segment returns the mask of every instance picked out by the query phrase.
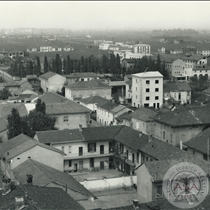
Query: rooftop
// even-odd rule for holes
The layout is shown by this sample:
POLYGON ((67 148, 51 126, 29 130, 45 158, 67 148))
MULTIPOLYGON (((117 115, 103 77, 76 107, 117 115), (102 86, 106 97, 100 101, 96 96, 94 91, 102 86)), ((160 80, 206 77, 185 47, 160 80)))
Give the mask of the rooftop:
MULTIPOLYGON (((68 101, 68 99, 58 94, 51 92, 46 92, 45 94, 39 97, 39 100, 40 98, 42 102, 43 101, 46 105, 49 104, 64 103, 68 101)), ((37 102, 37 101, 38 100, 34 101, 37 102)))
POLYGON ((191 91, 191 89, 188 83, 186 82, 183 82, 179 83, 167 83, 163 84, 163 92, 170 92, 185 91, 191 91))
POLYGON ((141 73, 133 74, 132 75, 132 76, 141 77, 146 77, 144 78, 151 77, 158 77, 163 78, 163 75, 159 73, 161 72, 156 71, 150 71, 141 73))
POLYGON ((85 104, 98 104, 96 105, 100 106, 106 103, 111 102, 109 100, 104 98, 100 96, 92 96, 87 98, 81 99, 79 101, 85 104))
POLYGON ((126 112, 122 114, 115 118, 117 120, 121 122, 125 119, 126 120, 131 121, 132 116, 131 118, 132 114, 131 112, 126 112))
POLYGON ((116 86, 125 86, 126 85, 125 81, 111 81, 107 83, 108 85, 113 87, 116 86))
POLYGON ((94 77, 98 77, 98 75, 92 72, 81 72, 77 73, 72 73, 68 75, 66 75, 66 78, 81 78, 94 77))
POLYGON ((145 121, 149 122, 147 121, 155 121, 150 117, 153 117, 157 115, 158 113, 152 110, 142 107, 139 108, 135 111, 132 113, 131 112, 131 117, 137 119, 145 121))
POLYGON ((73 89, 98 89, 98 88, 100 89, 107 88, 105 89, 110 88, 111 88, 110 86, 97 80, 91 80, 89 81, 83 81, 72 83, 66 86, 66 88, 73 89))
MULTIPOLYGON (((40 75, 40 78, 48 79, 56 75, 57 75, 59 74, 57 74, 53 72, 50 71, 44 74, 40 75)), ((61 75, 59 75, 59 76, 60 76, 61 75)))
POLYGON ((108 111, 110 111, 119 105, 117 104, 112 102, 108 102, 102 105, 99 105, 97 106, 108 111))

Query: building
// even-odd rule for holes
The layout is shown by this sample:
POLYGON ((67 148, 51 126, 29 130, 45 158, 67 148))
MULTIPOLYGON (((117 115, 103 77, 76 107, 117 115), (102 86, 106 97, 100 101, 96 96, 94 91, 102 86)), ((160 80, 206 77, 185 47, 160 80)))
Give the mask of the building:
POLYGON ((131 68, 133 68, 135 64, 135 59, 123 59, 121 63, 122 63, 122 67, 125 67, 126 69, 131 68))
POLYGON ((132 112, 130 109, 129 111, 122 114, 115 118, 115 120, 114 124, 117 125, 125 125, 129 127, 132 127, 131 116, 132 112))
POLYGON ((108 43, 99 43, 99 50, 108 50, 110 45, 112 44, 108 43))
POLYGON ((52 52, 52 46, 40 46, 40 52, 52 52))
POLYGON ((0 151, 1 164, 1 168, 4 173, 12 179, 10 171, 12 170, 25 161, 31 158, 37 161, 47 165, 58 170, 62 171, 63 169, 63 155, 65 155, 62 151, 53 147, 48 146, 42 143, 23 134, 21 134, 1 144, 0 151))
POLYGON ((132 74, 132 106, 137 107, 150 107, 157 108, 157 109, 161 108, 163 101, 163 75, 161 74, 157 71, 152 71, 148 72, 140 73, 136 74, 132 74))
POLYGON ((184 143, 186 142, 195 136, 203 130, 210 125, 210 112, 209 107, 184 107, 174 111, 170 111, 165 113, 160 113, 156 116, 152 118, 155 120, 154 125, 154 130, 153 135, 157 138, 162 140, 175 146, 180 144, 180 140, 184 143))
POLYGON ((171 49, 170 52, 170 54, 183 54, 183 50, 181 49, 171 49))
POLYGON ((99 107, 109 102, 110 102, 110 101, 100 96, 92 96, 87 98, 81 99, 80 98, 79 103, 84 106, 91 110, 91 111, 95 111, 97 110, 97 106, 99 106, 99 107))
POLYGON ((53 72, 49 72, 51 71, 48 72, 44 74, 43 74, 39 77, 41 81, 41 88, 42 88, 44 92, 54 92, 61 91, 62 87, 63 88, 66 81, 66 78, 60 75, 53 72))
POLYGON ((165 47, 161 47, 163 48, 158 49, 158 53, 163 54, 167 53, 166 52, 166 48, 165 47))
POLYGON ((210 49, 206 47, 203 48, 199 47, 196 51, 196 53, 197 55, 208 56, 210 55, 210 49))
POLYGON ((151 49, 150 45, 144 44, 136 44, 138 45, 134 45, 133 48, 133 52, 136 53, 142 54, 145 55, 150 55, 151 51, 151 49))
POLYGON ((147 135, 152 135, 153 133, 153 129, 154 121, 152 117, 156 116, 158 113, 152 110, 142 107, 140 107, 132 113, 131 114, 131 119, 132 125, 131 127, 136 130, 141 132, 147 135))
POLYGON ((115 120, 115 118, 123 113, 127 112, 129 110, 126 106, 115 104, 117 103, 108 102, 108 103, 101 105, 97 105, 97 112, 96 110, 97 118, 97 122, 98 122, 102 125, 109 126, 114 124, 115 120))
POLYGON ((68 75, 66 75, 67 82, 68 84, 81 81, 89 81, 95 79, 99 79, 99 76, 96 74, 92 72, 80 72, 78 73, 72 73, 68 75))
POLYGON ((16 50, 12 51, 8 53, 8 57, 12 58, 10 59, 15 59, 17 57, 24 57, 24 53, 21 51, 14 51, 16 50))
POLYGON ((91 81, 86 81, 76 82, 65 86, 65 97, 71 100, 77 100, 90 97, 93 96, 100 96, 109 100, 112 99, 111 94, 111 87, 108 85, 97 80, 89 80, 91 81))
POLYGON ((132 102, 132 79, 130 79, 125 82, 126 84, 125 93, 125 97, 127 101, 128 104, 131 104, 132 102))
POLYGON ((181 104, 191 104, 191 89, 188 83, 186 82, 182 82, 178 83, 167 83, 163 84, 163 88, 164 98, 165 103, 167 104, 169 100, 173 103, 174 102, 179 102, 181 104))
POLYGON ((170 75, 171 77, 176 79, 177 80, 186 80, 185 71, 185 62, 183 60, 179 59, 178 59, 174 61, 173 60, 170 71, 170 75))

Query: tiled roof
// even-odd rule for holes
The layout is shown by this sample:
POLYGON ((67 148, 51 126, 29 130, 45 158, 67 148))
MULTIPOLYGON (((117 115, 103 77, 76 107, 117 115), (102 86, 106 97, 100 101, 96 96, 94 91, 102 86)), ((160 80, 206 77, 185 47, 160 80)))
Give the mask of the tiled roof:
MULTIPOLYGON (((194 137, 190 139, 190 140, 184 143, 187 146, 194 149, 195 150, 205 154, 207 154, 208 142, 208 140, 210 136, 210 128, 209 128, 207 129, 206 129, 194 137)), ((209 139, 209 143, 210 145, 210 141, 209 139)), ((210 153, 210 149, 209 147, 209 151, 210 153)))
POLYGON ((98 104, 96 105, 100 106, 104 104, 109 102, 109 100, 104 98, 100 96, 92 96, 87 98, 81 99, 79 101, 86 104, 98 104))
MULTIPOLYGON (((48 104, 63 103, 64 103, 68 101, 68 99, 58 94, 51 92, 46 92, 45 94, 39 97, 39 100, 40 98, 42 102, 43 101, 46 105, 48 104)), ((37 102, 37 101, 38 100, 34 101, 37 102)))
POLYGON ((186 82, 182 82, 178 83, 167 83, 163 84, 163 92, 170 92, 185 91, 191 91, 191 89, 188 83, 186 82))
POLYGON ((68 75, 66 75, 66 78, 79 78, 94 77, 98 77, 98 75, 92 72, 83 72, 79 73, 72 73, 68 75))
POLYGON ((52 182, 56 183, 64 187, 67 185, 67 187, 74 191, 83 195, 83 196, 90 197, 95 197, 93 194, 82 185, 72 176, 64 172, 55 169, 36 161, 32 159, 28 159, 28 160, 22 163, 18 166, 12 170, 17 180, 22 184, 26 184, 26 175, 28 174, 32 174, 33 176, 33 185, 40 186, 46 186, 52 182))
POLYGON ((15 209, 17 208, 15 200, 15 197, 23 197, 25 206, 24 209, 28 210, 47 209, 60 209, 65 210, 63 209, 80 210, 84 210, 84 208, 78 203, 62 189, 61 188, 49 187, 43 187, 24 185, 17 185, 15 189, 8 194, 4 196, 0 195, 0 209, 15 209), (27 197, 25 197, 25 196, 27 192, 27 197))
POLYGON ((50 104, 46 105, 46 113, 51 115, 58 114, 70 114, 83 113, 87 113, 91 111, 87 108, 73 101, 69 100, 67 102, 63 103, 50 104))
POLYGON ((1 144, 1 148, 3 145, 4 149, 0 155, 4 157, 8 160, 13 158, 22 153, 36 146, 40 146, 53 151, 61 154, 64 155, 64 154, 62 151, 51 146, 46 145, 23 134, 21 134, 13 138, 8 141, 10 144, 12 141, 12 148, 10 147, 8 147, 7 142, 1 144), (21 142, 20 144, 15 144, 14 141, 21 142), (4 144, 6 144, 5 146, 4 148, 4 144))
POLYGON ((132 113, 131 112, 131 117, 137 119, 142 120, 147 122, 150 121, 155 121, 150 117, 153 117, 157 115, 158 113, 152 110, 144 108, 145 107, 141 107, 139 108, 135 111, 132 113))
POLYGON ((66 88, 71 89, 88 89, 86 90, 91 89, 108 89, 112 88, 108 85, 97 80, 93 80, 95 79, 88 81, 83 81, 72 83, 66 86, 66 88))
POLYGON ((44 74, 40 75, 40 78, 48 79, 53 76, 57 75, 59 75, 53 72, 50 71, 44 74))
POLYGON ((121 130, 122 126, 100 126, 102 127, 97 127, 83 128, 82 130, 82 134, 85 140, 88 141, 105 140, 113 140, 114 138, 118 133, 121 130))
POLYGON ((161 113, 154 117, 155 121, 157 121, 165 124, 170 125, 174 127, 181 126, 200 125, 210 124, 210 111, 209 107, 187 107, 185 108, 181 108, 175 111, 165 112, 167 113, 161 113))
POLYGON ((19 87, 20 85, 16 82, 13 80, 10 81, 5 83, 5 87, 19 87))
POLYGON ((108 111, 112 111, 111 110, 118 106, 116 103, 109 102, 105 104, 99 106, 99 105, 97 106, 108 111))
POLYGON ((126 120, 131 121, 131 112, 126 112, 122 114, 115 118, 117 120, 121 122, 125 119, 126 120))
POLYGON ((41 143, 46 143, 63 142, 73 141, 84 140, 82 135, 79 129, 74 129, 68 130, 70 129, 64 129, 66 130, 61 130, 43 131, 37 131, 36 134, 38 138, 41 143))
POLYGON ((6 130, 7 130, 7 125, 8 125, 7 121, 3 118, 0 118, 0 133, 6 130))
POLYGON ((113 87, 116 86, 125 86, 125 84, 126 86, 125 81, 111 81, 107 83, 108 85, 113 87))
POLYGON ((164 76, 158 71, 150 71, 141 73, 133 74, 132 73, 133 76, 142 77, 158 77, 162 78, 164 76))
POLYGON ((117 113, 123 110, 124 109, 126 109, 126 106, 121 105, 117 105, 119 106, 113 108, 111 111, 111 112, 116 113, 117 113))

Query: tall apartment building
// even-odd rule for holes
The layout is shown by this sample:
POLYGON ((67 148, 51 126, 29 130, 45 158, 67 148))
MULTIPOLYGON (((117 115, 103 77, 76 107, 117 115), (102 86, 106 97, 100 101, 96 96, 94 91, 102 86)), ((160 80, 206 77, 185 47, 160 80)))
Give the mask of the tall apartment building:
POLYGON ((162 106, 163 100, 163 75, 161 74, 157 71, 149 71, 151 72, 146 72, 142 73, 132 74, 132 105, 136 107, 150 107, 159 108, 162 106))
POLYGON ((149 55, 151 51, 150 45, 144 44, 138 44, 133 46, 133 51, 134 53, 138 53, 142 54, 149 55))

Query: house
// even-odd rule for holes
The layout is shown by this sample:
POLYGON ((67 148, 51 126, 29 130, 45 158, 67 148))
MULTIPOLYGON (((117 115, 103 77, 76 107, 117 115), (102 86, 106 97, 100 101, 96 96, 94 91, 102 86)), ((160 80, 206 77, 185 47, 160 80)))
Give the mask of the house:
POLYGON ((42 143, 23 134, 21 134, 1 144, 0 150, 1 166, 2 171, 7 175, 11 176, 11 175, 10 171, 22 163, 26 160, 31 158, 42 163, 61 171, 63 171, 63 155, 65 155, 62 151, 53 147, 48 146, 42 143))
POLYGON ((63 51, 73 51, 74 49, 72 46, 68 45, 64 47, 63 46, 63 51))
POLYGON ((32 174, 32 182, 33 186, 44 187, 55 188, 59 188, 63 189, 63 191, 67 192, 73 199, 77 201, 80 200, 86 200, 91 198, 95 198, 95 196, 84 187, 72 176, 71 175, 53 168, 40 162, 36 161, 32 159, 28 159, 12 170, 12 172, 14 175, 19 184, 23 185, 27 184, 27 182, 26 178, 28 174, 32 174))
POLYGON ((81 81, 89 81, 93 79, 99 79, 99 76, 96 74, 92 72, 79 72, 77 73, 72 73, 68 75, 66 75, 67 82, 68 84, 81 81))
POLYGON ((200 46, 196 51, 196 53, 197 55, 208 56, 210 55, 210 49, 206 47, 201 48, 200 46))
MULTIPOLYGON (((144 203, 161 200, 160 201, 164 200, 165 197, 163 193, 162 186, 164 179, 164 177, 168 170, 174 166, 175 165, 181 163, 186 162, 194 164, 198 166, 207 174, 209 174, 209 168, 210 164, 206 161, 194 158, 191 156, 187 156, 189 157, 181 158, 182 157, 175 159, 167 159, 165 160, 152 162, 150 161, 136 168, 137 178, 137 187, 138 199, 139 203, 144 203)), ((209 178, 205 178, 208 179, 208 185, 209 183, 209 178)), ((197 206, 196 208, 192 208, 194 209, 198 209, 197 206)), ((179 209, 177 207, 173 209, 179 209)), ((172 208, 166 208, 168 209, 166 210, 170 209, 172 208)), ((209 186, 206 187, 209 188, 209 186)))
POLYGON ((101 106, 105 104, 106 103, 110 102, 109 100, 104 98, 100 96, 90 96, 92 97, 85 98, 78 100, 80 104, 86 107, 92 111, 96 111, 97 110, 97 106, 101 106))
POLYGON ((126 83, 125 92, 125 97, 128 103, 131 104, 132 102, 132 79, 130 79, 125 82, 126 83))
POLYGON ((24 53, 21 51, 17 51, 13 50, 15 51, 11 51, 8 53, 8 57, 12 58, 10 59, 15 59, 17 57, 24 57, 24 53))
POLYGON ((52 50, 52 46, 40 46, 40 52, 51 52, 52 50))
POLYGON ((131 68, 133 68, 135 64, 135 59, 123 59, 121 63, 122 63, 122 67, 125 67, 126 69, 131 68))
POLYGON ((150 109, 145 108, 143 107, 138 108, 138 109, 131 113, 131 119, 132 125, 131 127, 136 130, 141 132, 147 135, 152 135, 153 133, 153 129, 154 121, 152 117, 156 116, 158 113, 150 109))
POLYGON ((20 91, 20 93, 26 90, 33 90, 32 84, 27 81, 26 79, 22 79, 22 80, 18 82, 18 83, 20 87, 19 93, 20 91))
POLYGON ((36 100, 38 97, 39 96, 32 94, 19 94, 19 96, 9 97, 7 100, 7 102, 14 103, 33 103, 35 99, 36 100))
POLYGON ((110 45, 112 44, 110 43, 106 43, 102 42, 104 43, 99 43, 99 50, 108 50, 110 45))
POLYGON ((71 100, 77 100, 90 97, 91 96, 93 96, 100 95, 100 96, 109 100, 112 98, 111 95, 111 87, 108 85, 97 80, 91 80, 89 81, 82 81, 73 83, 66 86, 65 87, 65 97, 71 100))
POLYGON ((166 50, 166 49, 167 48, 163 47, 159 49, 158 48, 158 53, 163 54, 165 54, 166 50))
POLYGON ((161 74, 157 71, 151 71, 149 72, 140 73, 136 74, 132 74, 132 106, 137 107, 142 107, 142 106, 146 107, 150 107, 157 108, 157 109, 161 108, 163 101, 163 75, 161 74))
POLYGON ((183 54, 183 50, 181 49, 171 49, 170 52, 170 54, 183 54))
POLYGON ((102 105, 97 105, 97 112, 96 110, 97 118, 97 122, 98 122, 102 125, 108 126, 109 125, 113 125, 116 117, 122 114, 123 113, 127 112, 129 110, 126 106, 120 105, 110 102, 107 103, 102 105))
MULTIPOLYGON (((23 208, 27 210, 44 209, 65 209, 80 210, 84 210, 84 208, 76 201, 63 190, 56 187, 48 188, 49 187, 44 187, 34 186, 30 184, 26 184, 28 185, 19 185, 13 186, 13 190, 7 191, 6 195, 0 197, 0 209, 23 209, 23 208)), ((9 184, 5 184, 10 188, 12 187, 11 182, 9 184)))
POLYGON ((198 134, 197 135, 186 142, 184 144, 186 150, 193 155, 194 155, 195 158, 199 158, 202 159, 210 161, 209 160, 210 153, 209 138, 210 132, 210 128, 208 128, 198 134))
POLYGON ((122 114, 116 117, 115 120, 114 124, 117 125, 125 125, 129 127, 132 127, 131 116, 132 111, 130 109, 129 111, 122 114))
POLYGON ((36 132, 36 134, 34 138, 41 142, 54 147, 61 150, 67 154, 64 158, 64 171, 70 172, 74 172, 90 170, 99 170, 110 169, 112 166, 110 162, 110 157, 113 157, 113 153, 111 149, 110 144, 113 140, 115 135, 119 132, 121 126, 111 126, 109 127, 92 127, 76 129, 66 130, 44 131, 40 131, 36 132))
POLYGON ((174 61, 173 60, 170 71, 170 76, 178 80, 186 80, 185 71, 185 62, 183 60, 179 59, 178 59, 174 61))
POLYGON ((191 138, 195 136, 203 130, 210 125, 210 112, 209 107, 185 107, 177 109, 177 110, 164 113, 160 113, 154 117, 153 118, 155 122, 154 123, 154 130, 153 135, 157 138, 169 143, 175 146, 175 145, 179 145, 181 140, 184 143, 191 139, 191 138))
POLYGON ((37 95, 38 97, 38 93, 32 90, 25 90, 20 94, 28 94, 37 95))
POLYGON ((10 81, 5 83, 4 86, 7 90, 8 90, 14 95, 18 95, 20 87, 20 85, 16 82, 13 80, 10 81))
POLYGON ((138 45, 134 45, 133 48, 133 52, 136 53, 147 55, 150 55, 151 51, 151 49, 150 45, 144 44, 136 44, 138 45))
POLYGON ((169 99, 170 100, 175 101, 180 103, 181 104, 191 104, 191 89, 188 83, 186 82, 182 82, 178 83, 167 83, 163 84, 164 101, 167 103, 169 99))
POLYGON ((42 88, 44 92, 54 92, 61 91, 61 90, 63 87, 66 81, 66 78, 60 75, 53 72, 49 72, 51 71, 48 72, 44 74, 43 74, 39 77, 41 81, 41 88, 42 88))

